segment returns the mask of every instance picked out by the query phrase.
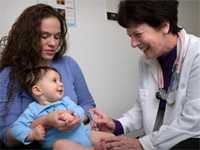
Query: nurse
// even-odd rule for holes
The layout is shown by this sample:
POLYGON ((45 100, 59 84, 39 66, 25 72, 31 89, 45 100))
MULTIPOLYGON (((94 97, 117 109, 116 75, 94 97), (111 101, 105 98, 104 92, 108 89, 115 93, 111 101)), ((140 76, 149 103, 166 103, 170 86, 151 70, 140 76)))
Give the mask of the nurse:
POLYGON ((94 117, 94 123, 100 130, 112 132, 119 136, 104 139, 98 144, 97 148, 104 150, 123 150, 127 149, 136 150, 155 150, 178 149, 199 149, 200 127, 200 47, 200 39, 193 35, 187 33, 184 29, 177 26, 178 2, 177 0, 124 0, 120 2, 118 16, 118 21, 121 26, 125 28, 130 39, 132 47, 140 49, 143 54, 140 59, 139 66, 139 70, 140 76, 139 80, 138 95, 133 107, 120 118, 116 120, 113 120, 104 113, 96 109, 93 109, 94 117), (123 134, 131 132, 135 132, 140 129, 144 135, 138 138, 129 138, 123 134))

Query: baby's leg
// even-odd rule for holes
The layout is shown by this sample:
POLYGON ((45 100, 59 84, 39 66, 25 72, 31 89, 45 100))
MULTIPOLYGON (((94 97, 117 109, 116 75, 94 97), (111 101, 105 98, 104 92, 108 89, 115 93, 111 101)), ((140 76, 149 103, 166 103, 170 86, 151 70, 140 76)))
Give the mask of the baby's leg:
POLYGON ((92 130, 91 133, 91 140, 93 145, 95 145, 102 139, 115 136, 114 134, 108 132, 96 131, 92 130))
POLYGON ((94 148, 88 148, 74 142, 69 140, 64 139, 62 140, 58 140, 54 143, 53 148, 53 150, 94 150, 94 148))

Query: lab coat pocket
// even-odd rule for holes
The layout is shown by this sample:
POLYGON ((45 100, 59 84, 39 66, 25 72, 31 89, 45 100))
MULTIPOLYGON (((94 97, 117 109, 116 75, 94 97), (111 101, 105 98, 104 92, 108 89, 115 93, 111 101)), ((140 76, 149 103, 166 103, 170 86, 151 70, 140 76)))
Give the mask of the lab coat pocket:
POLYGON ((144 103, 148 98, 149 100, 149 94, 150 96, 149 91, 150 90, 144 89, 140 89, 139 92, 139 98, 141 103, 144 104, 144 103))

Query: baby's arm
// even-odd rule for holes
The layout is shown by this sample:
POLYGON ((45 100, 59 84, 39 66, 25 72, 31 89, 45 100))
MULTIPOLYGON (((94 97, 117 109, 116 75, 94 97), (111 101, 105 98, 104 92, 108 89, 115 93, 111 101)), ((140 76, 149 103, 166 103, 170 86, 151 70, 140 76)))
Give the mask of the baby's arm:
POLYGON ((34 128, 32 130, 28 135, 27 140, 32 141, 37 140, 35 141, 39 141, 44 140, 45 134, 45 128, 41 125, 39 125, 34 128))

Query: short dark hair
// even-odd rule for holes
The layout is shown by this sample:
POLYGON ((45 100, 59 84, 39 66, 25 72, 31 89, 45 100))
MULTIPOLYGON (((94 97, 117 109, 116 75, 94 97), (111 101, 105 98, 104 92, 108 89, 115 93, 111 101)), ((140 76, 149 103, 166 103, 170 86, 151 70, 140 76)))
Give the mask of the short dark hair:
POLYGON ((31 68, 33 69, 28 69, 26 70, 26 74, 25 78, 22 83, 22 89, 23 87, 25 91, 31 95, 32 95, 32 87, 40 80, 41 80, 44 75, 50 70, 52 70, 58 73, 60 76, 61 77, 60 73, 54 68, 47 66, 38 66, 40 67, 31 68))
POLYGON ((178 4, 179 4, 177 0, 122 0, 119 5, 118 18, 118 22, 122 27, 127 28, 131 26, 132 25, 139 25, 144 23, 154 28, 161 28, 164 22, 169 22, 170 26, 170 28, 169 32, 175 34, 181 30, 182 29, 178 27, 177 23, 178 19, 177 14, 178 16, 178 4))

